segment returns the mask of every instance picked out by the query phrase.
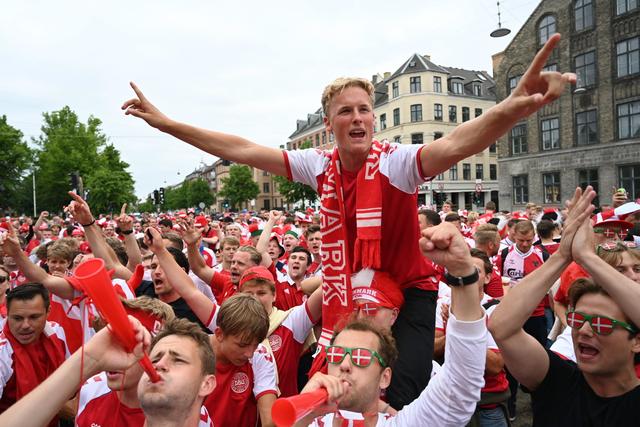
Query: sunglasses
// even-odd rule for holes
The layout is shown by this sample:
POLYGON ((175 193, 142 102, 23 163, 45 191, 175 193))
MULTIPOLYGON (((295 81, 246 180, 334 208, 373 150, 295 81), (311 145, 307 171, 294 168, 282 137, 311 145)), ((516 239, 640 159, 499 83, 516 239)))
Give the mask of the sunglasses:
POLYGON ((608 251, 612 251, 616 252, 625 250, 625 248, 629 249, 633 249, 637 248, 636 242, 628 241, 617 241, 615 242, 608 242, 601 244, 597 245, 596 251, 599 255, 600 250, 608 251))
POLYGON ((594 233, 598 234, 602 234, 607 238, 611 239, 618 235, 619 240, 624 240, 628 234, 628 230, 621 229, 617 230, 615 229, 597 227, 593 229, 594 233))
POLYGON ((10 278, 7 276, 0 276, 0 284, 1 284, 8 280, 10 278))
POLYGON ((581 329, 585 322, 589 323, 592 330, 599 335, 610 335, 616 326, 621 327, 632 333, 638 333, 637 329, 630 324, 601 315, 588 315, 584 313, 576 311, 569 311, 566 315, 567 325, 574 329, 581 329))
POLYGON ((353 310, 356 314, 362 312, 367 316, 375 316, 380 308, 384 308, 379 304, 371 302, 367 302, 359 304, 354 302, 353 310))
POLYGON ((382 357, 376 351, 365 348, 353 348, 333 345, 326 348, 326 352, 327 358, 327 362, 335 365, 342 363, 347 354, 349 354, 354 365, 360 367, 368 367, 372 362, 375 357, 383 368, 387 366, 382 357))

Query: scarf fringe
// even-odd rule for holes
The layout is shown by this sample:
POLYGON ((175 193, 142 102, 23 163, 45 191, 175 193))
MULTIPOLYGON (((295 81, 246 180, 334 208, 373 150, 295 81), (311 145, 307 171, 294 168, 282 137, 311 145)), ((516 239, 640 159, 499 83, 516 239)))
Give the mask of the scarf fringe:
POLYGON ((381 268, 380 239, 363 239, 357 238, 354 247, 354 264, 353 271, 358 271, 364 268, 379 269, 381 268))

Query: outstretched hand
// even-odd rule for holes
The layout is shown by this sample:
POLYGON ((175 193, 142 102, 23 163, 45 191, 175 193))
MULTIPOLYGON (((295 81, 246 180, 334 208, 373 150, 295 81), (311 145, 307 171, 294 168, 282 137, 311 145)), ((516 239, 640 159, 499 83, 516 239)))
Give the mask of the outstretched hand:
POLYGON ((185 220, 181 220, 180 223, 181 235, 185 243, 190 246, 199 244, 200 240, 202 236, 202 230, 195 227, 192 219, 185 220))
POLYGON ((93 222, 93 217, 89 206, 85 200, 74 192, 70 191, 68 193, 73 200, 68 206, 67 208, 75 220, 81 224, 89 224, 93 222))
POLYGON ((126 115, 131 115, 143 119, 151 126, 160 130, 162 130, 169 121, 168 117, 166 116, 149 101, 135 83, 129 82, 137 97, 129 99, 122 105, 121 109, 124 110, 126 115))
POLYGON ((548 59, 561 38, 560 34, 556 33, 550 37, 534 58, 528 69, 522 77, 518 85, 507 99, 508 105, 508 113, 516 116, 515 119, 518 120, 526 117, 560 97, 568 84, 575 84, 577 79, 575 73, 571 73, 547 72, 543 70, 548 59))
MULTIPOLYGON (((562 237, 559 248, 557 252, 566 260, 570 260, 575 257, 575 238, 579 228, 586 222, 588 222, 591 214, 595 208, 592 202, 596 196, 596 193, 590 185, 583 192, 580 188, 576 188, 572 199, 566 202, 568 212, 564 222, 562 237)), ((593 246, 585 249, 593 251, 593 246)), ((580 239, 583 245, 585 242, 584 238, 580 239)), ((578 250, 582 250, 586 248, 578 248, 578 250)))
POLYGON ((148 227, 144 234, 145 234, 144 239, 144 243, 155 255, 165 249, 165 245, 160 232, 156 229, 152 227, 148 227))
POLYGON ((8 223, 9 228, 7 232, 0 233, 0 246, 4 253, 14 258, 18 256, 21 250, 20 243, 15 230, 12 224, 8 223))
POLYGON ((126 213, 127 203, 124 203, 121 209, 120 216, 116 217, 116 221, 118 228, 122 231, 128 231, 133 229, 133 219, 126 213))

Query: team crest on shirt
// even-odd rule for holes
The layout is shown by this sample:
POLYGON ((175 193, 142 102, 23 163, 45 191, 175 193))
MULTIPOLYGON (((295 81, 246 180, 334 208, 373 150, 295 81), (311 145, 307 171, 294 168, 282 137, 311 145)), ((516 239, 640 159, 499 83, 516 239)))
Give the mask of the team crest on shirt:
POLYGON ((239 394, 244 392, 248 389, 249 385, 249 379, 248 375, 243 372, 238 372, 233 375, 231 382, 231 387, 232 391, 239 394))
POLYGON ((282 339, 279 335, 273 334, 272 335, 268 337, 269 343, 272 350, 274 352, 278 351, 281 348, 282 344, 282 339))

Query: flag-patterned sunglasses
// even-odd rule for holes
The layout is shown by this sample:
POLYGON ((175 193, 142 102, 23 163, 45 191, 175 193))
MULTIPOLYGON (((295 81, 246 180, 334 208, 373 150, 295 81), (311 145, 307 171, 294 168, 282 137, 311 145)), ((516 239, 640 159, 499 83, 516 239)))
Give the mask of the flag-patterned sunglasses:
POLYGON ((600 227, 596 227, 592 230, 597 234, 602 234, 609 239, 613 239, 617 235, 620 240, 624 240, 628 234, 628 230, 624 229, 617 229, 600 227))
POLYGON ((367 302, 359 304, 354 302, 353 309, 354 312, 357 313, 361 312, 368 316, 375 316, 380 308, 382 308, 381 304, 377 304, 372 302, 367 302))
POLYGON ((625 250, 625 248, 632 249, 638 248, 634 241, 616 241, 614 242, 608 242, 601 244, 597 245, 597 254, 601 250, 608 251, 608 252, 612 251, 616 252, 625 250))
POLYGON ((333 345, 326 348, 327 362, 335 365, 342 363, 342 362, 348 353, 353 364, 359 367, 366 367, 370 365, 375 357, 383 368, 387 366, 383 358, 376 351, 365 348, 353 348, 333 345))
POLYGON ((637 333, 638 331, 635 327, 627 323, 604 316, 600 315, 588 315, 584 313, 576 311, 570 311, 566 313, 567 325, 574 329, 578 329, 582 328, 585 322, 588 322, 595 333, 599 335, 610 335, 616 326, 621 327, 632 333, 637 333))

